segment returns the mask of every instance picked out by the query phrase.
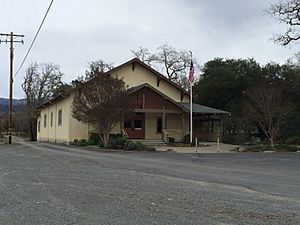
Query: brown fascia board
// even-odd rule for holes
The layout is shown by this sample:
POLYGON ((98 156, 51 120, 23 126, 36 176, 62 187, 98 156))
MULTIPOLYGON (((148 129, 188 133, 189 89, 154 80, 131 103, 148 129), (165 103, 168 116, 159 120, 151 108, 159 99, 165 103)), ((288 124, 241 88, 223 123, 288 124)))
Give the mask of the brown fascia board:
MULTIPOLYGON (((137 92, 139 90, 143 89, 144 87, 149 88, 164 98, 168 100, 175 105, 184 111, 188 111, 184 107, 172 99, 170 98, 169 97, 158 90, 150 85, 146 83, 139 85, 135 87, 130 88, 133 89, 130 93, 131 94, 137 92)), ((130 92, 130 89, 129 90, 130 92)))

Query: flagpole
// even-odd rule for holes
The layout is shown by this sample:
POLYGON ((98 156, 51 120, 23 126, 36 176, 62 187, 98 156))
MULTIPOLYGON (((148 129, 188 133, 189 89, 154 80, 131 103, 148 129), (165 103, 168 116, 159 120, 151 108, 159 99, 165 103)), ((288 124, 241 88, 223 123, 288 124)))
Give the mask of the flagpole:
POLYGON ((192 118, 193 114, 192 95, 192 82, 190 85, 190 142, 192 145, 193 139, 193 116, 192 118))
MULTIPOLYGON (((193 140, 193 109, 192 105, 193 107, 192 102, 193 102, 192 99, 192 92, 193 80, 191 81, 190 79, 190 144, 192 144, 193 140)), ((192 56, 192 51, 188 51, 190 52, 191 62, 190 74, 192 69, 193 69, 192 66, 193 68, 192 62, 193 54, 192 56)))

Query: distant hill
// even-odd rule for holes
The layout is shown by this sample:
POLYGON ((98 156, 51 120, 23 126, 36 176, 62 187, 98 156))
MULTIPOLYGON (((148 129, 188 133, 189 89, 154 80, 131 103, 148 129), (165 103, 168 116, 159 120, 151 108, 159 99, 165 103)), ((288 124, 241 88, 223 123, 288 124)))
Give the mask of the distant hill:
MULTIPOLYGON (((26 99, 13 99, 13 110, 14 112, 18 111, 23 108, 26 104, 26 99)), ((2 109, 3 114, 4 113, 8 112, 9 104, 9 99, 7 98, 0 98, 0 105, 2 109)))

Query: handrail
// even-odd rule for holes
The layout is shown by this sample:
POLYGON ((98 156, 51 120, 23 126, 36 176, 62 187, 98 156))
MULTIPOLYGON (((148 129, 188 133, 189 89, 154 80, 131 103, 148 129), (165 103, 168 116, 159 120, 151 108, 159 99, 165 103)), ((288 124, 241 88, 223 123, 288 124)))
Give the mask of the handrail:
POLYGON ((164 129, 162 129, 162 138, 165 143, 168 144, 168 132, 164 129))
POLYGON ((122 135, 124 138, 128 138, 129 136, 125 129, 122 129, 122 135))

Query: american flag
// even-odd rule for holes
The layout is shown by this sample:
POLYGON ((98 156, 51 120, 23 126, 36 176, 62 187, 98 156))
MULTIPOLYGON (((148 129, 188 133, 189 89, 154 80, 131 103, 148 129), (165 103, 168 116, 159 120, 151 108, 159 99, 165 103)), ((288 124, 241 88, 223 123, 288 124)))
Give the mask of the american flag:
POLYGON ((188 80, 191 86, 194 82, 194 77, 195 69, 194 71, 193 61, 191 60, 190 68, 188 80))

